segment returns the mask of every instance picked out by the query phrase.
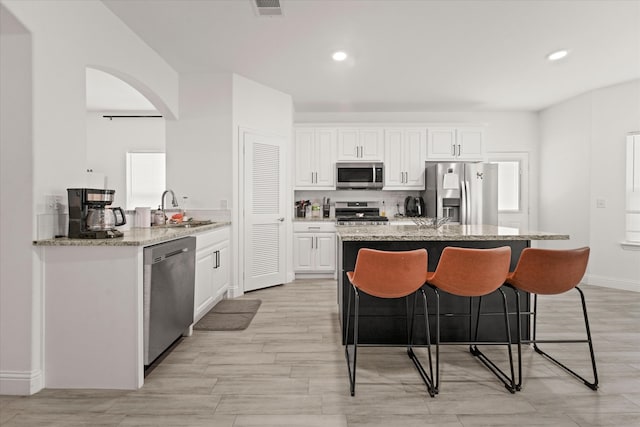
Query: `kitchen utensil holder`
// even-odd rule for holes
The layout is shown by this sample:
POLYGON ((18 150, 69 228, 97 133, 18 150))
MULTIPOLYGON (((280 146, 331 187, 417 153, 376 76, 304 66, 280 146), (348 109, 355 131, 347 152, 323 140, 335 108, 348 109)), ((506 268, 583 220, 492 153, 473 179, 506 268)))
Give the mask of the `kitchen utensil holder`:
POLYGON ((297 205, 296 208, 296 217, 299 218, 305 218, 306 216, 306 206, 304 205, 297 205))

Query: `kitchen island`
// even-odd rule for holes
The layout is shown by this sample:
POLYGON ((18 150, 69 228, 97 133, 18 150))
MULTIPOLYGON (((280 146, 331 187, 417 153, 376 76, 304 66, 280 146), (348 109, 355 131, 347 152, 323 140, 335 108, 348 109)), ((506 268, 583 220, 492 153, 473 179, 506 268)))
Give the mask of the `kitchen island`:
MULTIPOLYGON (((438 228, 420 228, 416 225, 350 226, 337 226, 338 246, 338 295, 339 313, 344 342, 348 297, 353 292, 345 273, 354 269, 358 250, 362 248, 396 251, 424 248, 428 251, 428 271, 434 271, 444 248, 448 246, 471 248, 493 248, 503 246, 511 247, 511 272, 515 267, 522 250, 530 246, 531 240, 569 240, 568 235, 543 232, 525 231, 513 228, 485 225, 459 225, 447 224, 438 228)), ((382 300, 360 293, 360 312, 359 341, 364 344, 403 344, 407 342, 407 322, 405 301, 401 299, 382 300)), ((477 309, 477 300, 472 306, 468 299, 441 293, 441 313, 452 313, 470 315, 466 317, 447 317, 441 320, 441 342, 468 342, 470 328, 474 328, 477 309)), ((479 339, 489 341, 502 341, 504 336, 503 319, 498 316, 484 316, 482 320, 479 339)), ((483 312, 502 312, 502 304, 498 294, 483 298, 483 312)), ((430 321, 435 312, 434 293, 428 288, 427 296, 430 321)), ((425 343, 418 338, 424 337, 424 322, 418 318, 416 328, 416 344, 425 343)), ((512 293, 507 293, 511 312, 515 312, 515 300, 512 293)), ((529 298, 523 298, 523 311, 529 309, 529 298)), ((431 335, 435 336, 435 322, 431 321, 431 335)), ((525 321, 522 328, 526 332, 530 323, 525 321)), ((418 303, 418 316, 424 316, 423 312, 418 303)), ((511 333, 516 333, 514 316, 511 333)), ((349 333, 350 341, 354 333, 351 329, 349 333)), ((353 325, 352 319, 348 324, 353 325)))
MULTIPOLYGON (((45 388, 139 389, 144 383, 144 248, 194 235, 199 243, 201 235, 205 243, 212 233, 228 233, 230 222, 217 222, 195 227, 162 226, 150 228, 132 228, 124 231, 124 237, 105 239, 80 239, 58 238, 34 241, 33 245, 42 265, 39 275, 43 289, 44 364, 45 388)), ((196 288, 196 304, 199 297, 196 288)))

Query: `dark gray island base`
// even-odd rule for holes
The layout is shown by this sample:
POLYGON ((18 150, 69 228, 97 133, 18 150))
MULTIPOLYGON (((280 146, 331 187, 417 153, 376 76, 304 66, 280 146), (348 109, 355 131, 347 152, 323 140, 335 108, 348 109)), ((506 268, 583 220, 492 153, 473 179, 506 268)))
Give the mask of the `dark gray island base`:
MULTIPOLYGON (((420 229, 416 226, 382 226, 364 227, 338 226, 338 298, 340 318, 344 342, 347 309, 346 305, 353 291, 345 273, 353 270, 359 249, 364 247, 382 250, 399 251, 425 248, 428 253, 428 270, 434 271, 444 247, 451 246, 473 248, 491 248, 510 245, 512 251, 510 271, 514 269, 523 249, 530 246, 531 240, 566 240, 569 236, 549 233, 521 232, 516 229, 493 226, 470 226, 446 225, 438 229, 420 229)), ((383 300, 360 293, 360 304, 359 342, 363 344, 405 344, 407 340, 407 314, 406 301, 402 299, 383 300)), ((472 299, 459 297, 440 292, 440 313, 453 313, 467 315, 458 317, 441 317, 441 342, 469 342, 470 331, 474 331, 479 298, 472 299)), ((478 339, 484 341, 504 341, 504 321, 502 315, 502 301, 499 293, 482 298, 482 313, 499 313, 481 317, 478 339)), ((424 344, 424 312, 418 302, 414 344, 424 344)), ((435 336, 435 293, 426 287, 432 341, 435 336)), ((505 289, 509 303, 510 312, 515 312, 515 298, 511 289, 505 289)), ((523 338, 528 338, 529 324, 528 319, 523 317, 523 338)), ((522 311, 529 310, 529 297, 522 295, 522 311)), ((350 322, 349 341, 353 339, 353 318, 350 322)), ((516 333, 515 314, 511 323, 513 337, 516 333)), ((353 317, 353 297, 351 297, 351 316, 353 317)), ((412 298, 408 308, 412 308, 412 298)))

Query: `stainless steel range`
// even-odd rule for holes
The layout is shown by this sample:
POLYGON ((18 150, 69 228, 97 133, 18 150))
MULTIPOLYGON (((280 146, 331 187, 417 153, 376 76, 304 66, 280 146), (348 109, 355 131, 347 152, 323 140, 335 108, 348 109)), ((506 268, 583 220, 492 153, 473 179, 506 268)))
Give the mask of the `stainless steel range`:
POLYGON ((337 225, 384 225, 388 224, 388 218, 384 216, 380 216, 380 207, 378 202, 350 202, 335 202, 335 213, 337 225))

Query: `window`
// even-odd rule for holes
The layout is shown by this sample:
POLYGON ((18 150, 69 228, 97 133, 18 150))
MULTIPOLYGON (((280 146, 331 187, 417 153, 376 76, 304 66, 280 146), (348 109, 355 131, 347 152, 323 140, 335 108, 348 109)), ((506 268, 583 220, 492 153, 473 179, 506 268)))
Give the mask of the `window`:
POLYGON ((498 210, 514 212, 520 211, 521 207, 521 190, 520 175, 521 165, 519 161, 497 161, 498 167, 498 210))
POLYGON ((166 187, 165 162, 165 153, 151 152, 128 152, 126 156, 126 171, 127 193, 126 210, 132 210, 138 207, 149 207, 154 208, 158 205, 161 196, 166 187))

